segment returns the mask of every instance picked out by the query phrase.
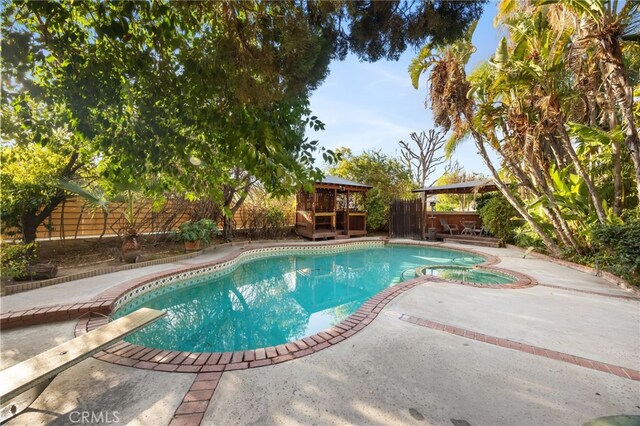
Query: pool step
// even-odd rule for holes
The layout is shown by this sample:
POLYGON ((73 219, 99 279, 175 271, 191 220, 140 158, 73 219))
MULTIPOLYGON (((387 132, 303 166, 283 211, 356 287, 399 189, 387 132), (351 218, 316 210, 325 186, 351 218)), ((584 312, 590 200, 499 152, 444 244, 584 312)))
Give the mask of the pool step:
POLYGON ((475 245, 489 247, 496 247, 496 248, 500 247, 499 241, 495 239, 489 239, 479 238, 475 239, 453 238, 447 238, 445 237, 443 241, 446 243, 455 243, 475 245))

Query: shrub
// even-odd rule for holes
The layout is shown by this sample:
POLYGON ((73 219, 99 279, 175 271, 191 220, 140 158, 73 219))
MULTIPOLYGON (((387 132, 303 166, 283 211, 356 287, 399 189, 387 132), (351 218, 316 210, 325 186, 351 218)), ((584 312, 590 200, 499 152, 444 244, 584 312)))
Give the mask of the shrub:
POLYGON ((370 191, 366 200, 367 222, 366 226, 369 231, 378 231, 385 230, 388 226, 390 207, 388 202, 384 199, 384 195, 377 191, 375 189, 370 191))
POLYGON ((266 215, 266 226, 265 232, 268 237, 273 238, 281 238, 285 236, 287 232, 287 217, 285 212, 281 208, 273 206, 269 208, 266 215))
POLYGON ((179 242, 194 242, 200 240, 205 245, 210 243, 212 234, 218 235, 219 233, 216 223, 212 220, 208 219, 202 219, 196 222, 188 221, 180 225, 178 230, 174 231, 174 238, 179 242))
POLYGON ((543 252, 543 253, 547 251, 546 247, 544 243, 537 233, 536 234, 528 224, 523 225, 518 227, 513 230, 513 240, 515 245, 525 248, 534 247, 536 251, 543 252))
POLYGON ((486 230, 491 234, 504 242, 513 243, 516 229, 522 224, 519 219, 519 215, 510 203, 500 194, 494 194, 490 197, 484 197, 481 202, 477 202, 479 215, 486 230))
POLYGON ((12 244, 2 242, 0 245, 0 269, 3 277, 18 278, 27 276, 27 267, 31 259, 35 258, 36 252, 36 243, 34 242, 27 244, 20 242, 12 244))
POLYGON ((626 224, 620 225, 608 225, 595 227, 592 232, 593 246, 595 253, 594 260, 598 261, 602 268, 622 277, 635 286, 640 286, 640 220, 636 218, 632 218, 626 224))

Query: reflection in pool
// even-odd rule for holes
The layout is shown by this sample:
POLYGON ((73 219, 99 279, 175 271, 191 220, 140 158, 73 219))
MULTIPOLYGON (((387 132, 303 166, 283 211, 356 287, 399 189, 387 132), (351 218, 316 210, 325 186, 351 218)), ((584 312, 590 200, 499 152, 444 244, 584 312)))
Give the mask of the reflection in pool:
POLYGON ((354 250, 328 255, 283 255, 248 261, 230 270, 229 274, 159 294, 153 293, 132 300, 116 311, 115 317, 123 316, 143 306, 167 311, 167 316, 127 338, 128 342, 161 349, 202 352, 238 351, 278 345, 316 333, 340 322, 355 311, 368 299, 384 289, 400 282, 402 272, 425 264, 469 266, 482 262, 483 258, 456 251, 427 247, 390 245, 385 247, 354 250))

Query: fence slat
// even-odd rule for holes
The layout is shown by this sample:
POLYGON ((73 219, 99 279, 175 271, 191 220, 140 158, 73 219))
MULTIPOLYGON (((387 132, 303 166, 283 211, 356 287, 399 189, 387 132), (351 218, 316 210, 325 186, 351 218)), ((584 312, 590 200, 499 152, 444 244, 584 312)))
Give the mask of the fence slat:
MULTIPOLYGON (((80 237, 98 237, 102 234, 104 218, 101 210, 92 210, 83 200, 76 197, 69 197, 63 205, 58 206, 38 228, 36 234, 37 239, 55 239, 64 238, 69 240, 80 237)), ((137 222, 141 233, 169 232, 175 229, 190 218, 188 212, 177 210, 179 204, 174 200, 168 200, 162 211, 154 213, 151 202, 138 203, 134 207, 137 222), (166 224, 170 224, 169 229, 164 229, 166 224)), ((107 218, 105 236, 112 236, 117 235, 117 230, 124 226, 124 216, 127 206, 123 203, 113 203, 108 208, 109 214, 107 218)), ((234 214, 235 229, 245 229, 245 226, 250 225, 248 218, 251 214, 250 209, 243 206, 234 214)), ((295 211, 286 211, 285 226, 290 227, 295 226, 295 211)), ((13 238, 3 234, 2 239, 11 239, 13 238)), ((222 228, 222 223, 218 223, 218 227, 222 228)), ((179 208, 184 211, 184 204, 179 208)))
POLYGON ((423 207, 421 199, 394 199, 391 205, 390 218, 390 236, 394 238, 423 238, 424 228, 424 222, 423 207))

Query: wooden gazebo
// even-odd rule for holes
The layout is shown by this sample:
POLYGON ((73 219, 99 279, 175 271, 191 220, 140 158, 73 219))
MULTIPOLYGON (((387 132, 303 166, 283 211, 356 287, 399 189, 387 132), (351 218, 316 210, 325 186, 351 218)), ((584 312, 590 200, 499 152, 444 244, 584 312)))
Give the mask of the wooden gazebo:
POLYGON ((343 238, 366 235, 366 213, 365 208, 366 192, 373 187, 334 176, 326 176, 322 181, 315 183, 313 192, 300 191, 297 195, 296 222, 296 232, 301 236, 312 239, 343 238))

